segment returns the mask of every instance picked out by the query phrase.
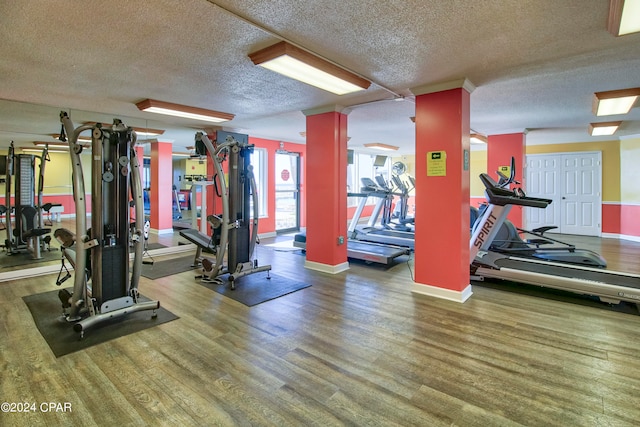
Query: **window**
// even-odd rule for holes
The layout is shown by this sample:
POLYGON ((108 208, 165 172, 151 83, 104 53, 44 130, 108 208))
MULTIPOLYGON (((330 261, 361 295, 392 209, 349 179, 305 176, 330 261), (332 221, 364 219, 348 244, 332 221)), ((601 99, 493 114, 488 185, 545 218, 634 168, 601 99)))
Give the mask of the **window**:
POLYGON ((150 158, 143 158, 143 166, 142 187, 143 189, 147 189, 150 188, 151 182, 151 177, 150 172, 151 162, 150 158))
MULTIPOLYGON (((257 188, 259 207, 259 217, 267 217, 267 185, 268 181, 267 174, 267 150, 264 148, 257 148, 256 146, 250 156, 250 161, 252 166, 257 188)), ((251 209, 253 212, 253 201, 251 198, 251 209)))

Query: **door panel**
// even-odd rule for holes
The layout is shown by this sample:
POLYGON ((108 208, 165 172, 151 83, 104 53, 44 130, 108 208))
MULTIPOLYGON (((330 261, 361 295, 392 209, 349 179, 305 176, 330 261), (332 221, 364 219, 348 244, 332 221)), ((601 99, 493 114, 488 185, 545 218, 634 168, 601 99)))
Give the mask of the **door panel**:
POLYGON ((563 161, 564 193, 561 200, 561 209, 565 213, 561 229, 563 233, 598 236, 601 234, 600 220, 601 214, 601 186, 600 177, 601 169, 599 159, 601 153, 577 153, 570 155, 563 155, 563 161), (572 208, 564 209, 565 205, 572 208))
MULTIPOLYGON (((527 161, 528 165, 527 170, 526 190, 527 194, 533 197, 538 197, 550 199, 555 201, 560 199, 560 190, 558 166, 558 160, 555 156, 545 155, 528 156, 527 161)), ((559 226, 561 221, 560 212, 558 205, 552 202, 546 209, 534 208, 528 207, 524 208, 524 222, 526 228, 531 229, 539 227, 552 225, 559 226)))
POLYGON ((533 197, 541 197, 551 199, 552 203, 545 209, 525 208, 525 227, 529 229, 547 225, 554 225, 558 227, 555 231, 559 233, 601 236, 601 152, 579 152, 577 153, 533 155, 527 156, 527 194, 533 197))

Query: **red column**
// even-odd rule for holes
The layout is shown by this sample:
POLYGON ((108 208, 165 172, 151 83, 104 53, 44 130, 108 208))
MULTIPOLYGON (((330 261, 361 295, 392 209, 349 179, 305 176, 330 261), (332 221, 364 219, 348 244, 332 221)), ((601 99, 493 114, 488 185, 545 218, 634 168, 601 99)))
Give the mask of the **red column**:
MULTIPOLYGON (((140 177, 140 181, 142 186, 142 192, 143 190, 142 198, 144 201, 144 147, 141 145, 136 145, 134 148, 138 162, 138 169, 140 177)), ((135 216, 135 208, 132 207, 130 210, 130 214, 133 219, 135 216)))
MULTIPOLYGON (((222 215, 222 204, 219 197, 216 195, 215 186, 208 186, 206 190, 206 201, 207 212, 202 212, 201 220, 206 220, 206 217, 211 214, 218 215, 222 215)), ((206 169, 207 181, 211 180, 216 181, 214 161, 210 153, 207 153, 206 160, 206 169)), ((207 136, 217 148, 217 135, 216 130, 207 129, 206 132, 207 136)), ((212 232, 211 227, 207 223, 207 234, 211 236, 212 232)), ((229 162, 225 162, 226 165, 229 162)))
MULTIPOLYGON (((516 173, 515 177, 516 181, 520 182, 523 189, 525 188, 524 177, 524 168, 526 160, 525 155, 525 133, 510 133, 512 134, 488 135, 487 152, 487 173, 497 181, 498 179, 497 171, 503 166, 510 166, 512 157, 515 158, 516 173)), ((523 221, 522 206, 513 206, 507 218, 517 227, 522 227, 523 221)))
POLYGON ((470 126, 470 92, 475 88, 466 79, 446 84, 411 89, 416 96, 416 163, 415 170, 416 176, 415 251, 415 282, 412 291, 459 302, 463 302, 472 295, 469 277, 469 148, 470 126))
POLYGON ((306 165, 306 191, 309 196, 306 200, 307 229, 306 227, 306 268, 333 273, 337 273, 348 269, 347 254, 347 198, 346 194, 347 146, 347 116, 334 107, 322 110, 305 111, 306 119, 306 148, 307 152, 306 165))
POLYGON ((151 166, 150 170, 151 174, 150 201, 151 212, 150 213, 150 225, 153 230, 157 230, 158 234, 173 232, 172 223, 172 142, 151 142, 151 166))

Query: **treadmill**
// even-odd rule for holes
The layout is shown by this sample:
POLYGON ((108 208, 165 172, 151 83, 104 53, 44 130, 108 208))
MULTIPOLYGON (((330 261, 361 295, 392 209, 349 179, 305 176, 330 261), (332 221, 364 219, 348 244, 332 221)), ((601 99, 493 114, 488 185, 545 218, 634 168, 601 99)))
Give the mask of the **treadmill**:
POLYGON ((361 200, 352 219, 348 228, 348 235, 351 240, 355 240, 402 247, 413 250, 415 245, 415 234, 410 231, 395 230, 389 227, 385 228, 375 227, 381 212, 390 199, 395 195, 390 190, 382 187, 369 178, 361 178, 363 186, 361 193, 349 193, 348 197, 360 197, 361 200), (368 197, 375 197, 380 198, 370 216, 366 226, 362 226, 358 225, 368 197))
POLYGON ((472 280, 482 280, 486 278, 508 280, 516 282, 567 291, 579 294, 595 296, 605 303, 617 304, 622 301, 640 304, 640 276, 633 274, 591 267, 566 264, 537 259, 530 259, 494 251, 489 247, 513 205, 545 208, 552 200, 528 197, 520 189, 510 190, 501 187, 489 175, 482 173, 480 178, 486 189, 485 194, 490 205, 483 215, 470 240, 470 257, 472 280))
MULTIPOLYGON (((347 255, 349 259, 354 259, 361 260, 366 262, 390 265, 394 259, 400 256, 410 254, 410 250, 405 247, 401 247, 379 244, 348 239, 347 242, 347 255)), ((301 232, 294 236, 293 246, 306 251, 306 232, 301 232)))

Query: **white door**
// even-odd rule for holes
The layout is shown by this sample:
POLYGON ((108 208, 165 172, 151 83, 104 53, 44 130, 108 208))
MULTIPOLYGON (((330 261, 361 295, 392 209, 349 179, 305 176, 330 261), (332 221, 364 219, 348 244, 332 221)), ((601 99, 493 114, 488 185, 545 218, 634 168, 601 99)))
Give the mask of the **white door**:
POLYGON ((600 153, 576 153, 575 156, 562 155, 563 192, 561 202, 562 220, 561 233, 597 236, 601 236, 601 206, 600 153))
POLYGON ((527 155, 526 188, 527 195, 551 199, 552 203, 545 209, 525 208, 524 222, 525 228, 530 229, 545 226, 558 226, 553 232, 597 236, 601 236, 601 152, 577 152, 575 153, 527 155))
POLYGON ((529 196, 550 199, 554 201, 545 209, 537 208, 525 208, 525 228, 532 229, 544 226, 554 225, 559 227, 561 220, 561 210, 559 204, 555 202, 561 199, 560 159, 555 155, 533 155, 527 157, 526 184, 526 192, 529 196))

